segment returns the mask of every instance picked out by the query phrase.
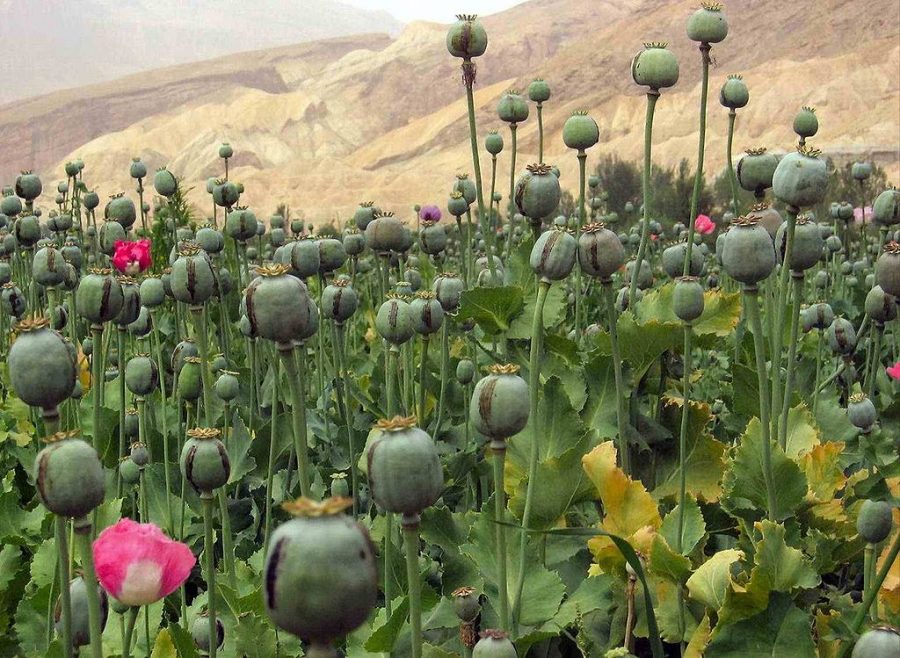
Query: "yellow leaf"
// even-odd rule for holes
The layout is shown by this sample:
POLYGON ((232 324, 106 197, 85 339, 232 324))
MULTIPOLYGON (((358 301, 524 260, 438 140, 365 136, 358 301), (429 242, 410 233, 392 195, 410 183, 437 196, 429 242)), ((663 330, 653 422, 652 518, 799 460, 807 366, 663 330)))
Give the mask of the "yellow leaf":
POLYGON ((845 446, 844 442, 827 442, 815 446, 808 452, 801 457, 801 465, 806 473, 809 492, 807 497, 821 502, 832 500, 836 492, 843 489, 847 481, 839 460, 845 446))
POLYGON ((815 633, 817 640, 818 653, 820 658, 836 658, 841 641, 837 639, 831 640, 824 639, 831 631, 831 626, 833 622, 841 617, 840 613, 831 610, 827 615, 822 611, 817 611, 815 619, 815 633))
POLYGON ((708 608, 717 611, 724 605, 728 588, 732 583, 731 568, 734 563, 744 558, 744 553, 736 549, 726 549, 716 553, 700 566, 688 579, 686 583, 690 598, 702 603, 708 608))
MULTIPOLYGON (((900 560, 895 560, 888 573, 879 591, 879 599, 882 607, 887 609, 894 615, 900 614, 900 560)), ((886 560, 894 539, 889 539, 884 543, 884 547, 876 563, 876 570, 881 570, 886 560)), ((894 507, 893 512, 894 521, 893 525, 895 529, 891 536, 893 537, 900 529, 900 508, 894 507)))
POLYGON ((691 638, 686 648, 683 658, 702 658, 704 652, 709 641, 711 633, 710 622, 708 615, 704 616, 691 638))

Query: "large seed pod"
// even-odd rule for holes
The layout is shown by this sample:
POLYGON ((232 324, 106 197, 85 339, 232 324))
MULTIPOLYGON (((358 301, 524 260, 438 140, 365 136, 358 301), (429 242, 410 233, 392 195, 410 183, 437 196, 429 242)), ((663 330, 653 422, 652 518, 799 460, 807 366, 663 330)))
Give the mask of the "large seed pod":
POLYGON ((776 239, 777 233, 784 221, 780 213, 775 209, 770 207, 768 203, 761 202, 752 206, 750 212, 747 213, 746 217, 754 220, 766 230, 773 241, 776 239))
POLYGON ((365 231, 369 223, 374 220, 375 216, 381 212, 374 206, 374 202, 370 201, 360 202, 360 204, 354 212, 354 221, 357 227, 361 231, 365 231))
POLYGON ((198 400, 202 393, 201 359, 196 356, 189 356, 184 358, 181 368, 176 373, 177 378, 176 389, 178 395, 182 400, 190 402, 198 400))
POLYGON ((359 302, 357 293, 352 287, 348 278, 338 278, 335 282, 329 285, 323 290, 322 299, 322 314, 326 319, 333 320, 340 325, 350 319, 357 310, 359 302))
POLYGON ((854 646, 851 658, 884 658, 897 655, 897 651, 900 646, 900 629, 889 625, 879 624, 862 634, 854 646))
POLYGON ((283 228, 272 227, 269 236, 269 241, 271 246, 276 248, 282 246, 285 242, 285 233, 283 228))
POLYGON ((130 229, 136 221, 137 213, 135 205, 131 200, 120 193, 112 196, 104 208, 104 217, 107 222, 115 222, 121 225, 126 231, 130 229))
POLYGON ((366 620, 375 606, 378 592, 378 572, 375 550, 365 528, 341 512, 351 504, 351 500, 332 498, 320 503, 303 498, 283 506, 296 517, 280 526, 273 532, 265 560, 263 586, 266 611, 276 626, 310 642, 326 644, 352 631, 366 620))
POLYGON ((0 212, 1 212, 11 218, 17 217, 22 212, 22 203, 18 196, 10 195, 5 195, 0 202, 0 212))
POLYGON ((28 215, 19 218, 15 224, 15 236, 16 240, 20 246, 25 248, 32 247, 40 240, 42 229, 38 217, 34 215, 28 215))
POLYGON ((217 254, 223 250, 225 243, 224 234, 212 225, 201 227, 197 232, 195 239, 202 249, 209 254, 217 254))
MULTIPOLYGON (((884 501, 865 500, 860 508, 857 520, 857 528, 860 535, 867 543, 878 544, 890 535, 892 528, 892 508, 890 504, 884 501)), ((897 638, 898 646, 900 646, 900 638, 897 638)))
POLYGON ((595 120, 589 116, 585 110, 577 110, 566 121, 563 127, 563 140, 567 147, 580 151, 584 151, 592 147, 598 143, 599 139, 599 128, 595 120))
POLYGON ((481 638, 475 645, 472 651, 472 658, 517 658, 517 653, 513 644, 509 639, 505 631, 493 629, 487 629, 481 633, 481 638))
POLYGON ((894 320, 897 316, 897 299, 892 295, 886 293, 879 285, 874 285, 866 296, 864 305, 866 314, 873 320, 878 323, 885 323, 894 320))
POLYGON ((704 308, 704 292, 698 278, 694 276, 681 276, 676 279, 673 295, 673 312, 679 319, 686 323, 691 323, 702 315, 704 308))
POLYGON ((219 375, 214 385, 215 392, 218 398, 227 403, 235 399, 239 395, 240 386, 237 372, 225 370, 221 370, 219 375))
POLYGON ((334 271, 340 268, 347 261, 347 255, 342 242, 335 238, 322 238, 317 241, 317 245, 319 252, 319 273, 326 273, 334 271))
POLYGON ((318 273, 320 268, 320 252, 317 239, 305 238, 285 245, 284 250, 280 252, 277 262, 290 266, 291 274, 301 279, 305 279, 318 273))
POLYGON ((152 320, 149 311, 146 306, 141 306, 138 316, 135 320, 127 325, 127 331, 134 336, 139 338, 147 336, 152 328, 152 320))
MULTIPOLYGON (((791 257, 790 269, 795 272, 803 272, 815 266, 820 260, 824 250, 824 243, 817 225, 804 217, 796 219, 794 238, 791 257)), ((783 262, 787 239, 787 223, 783 223, 777 232, 775 243, 779 262, 783 262)))
POLYGON ((582 271, 587 275, 605 281, 625 263, 625 252, 624 247, 617 235, 603 224, 598 222, 589 224, 583 227, 578 246, 578 261, 582 271))
POLYGON ((447 243, 447 234, 444 226, 436 222, 423 222, 419 235, 419 242, 423 252, 433 255, 439 254, 445 250, 447 243))
POLYGON ((24 171, 16 178, 15 185, 15 192, 17 196, 28 202, 32 202, 39 197, 42 191, 42 184, 38 176, 30 171, 24 171))
POLYGON ((564 279, 570 274, 574 266, 576 258, 577 242, 573 235, 563 228, 558 227, 541 234, 535 242, 530 255, 530 264, 535 274, 545 281, 556 281, 564 279))
POLYGON ((180 462, 182 474, 197 492, 208 495, 214 490, 226 484, 231 472, 230 460, 226 448, 219 438, 220 434, 219 429, 207 428, 195 428, 187 431, 188 438, 185 442, 180 458, 180 462))
POLYGON ((171 284, 173 296, 177 300, 190 305, 201 305, 211 298, 216 291, 217 285, 216 271, 211 262, 208 255, 195 242, 183 242, 180 247, 177 258, 172 267, 172 273, 171 284))
POLYGON ((540 219, 549 215, 555 211, 559 203, 561 192, 558 178, 552 172, 551 167, 545 164, 531 164, 526 167, 526 172, 520 176, 516 183, 514 194, 515 205, 522 214, 532 219, 540 219))
MULTIPOLYGON (((70 581, 69 588, 71 619, 70 617, 72 646, 76 648, 86 646, 90 643, 90 629, 88 607, 87 587, 82 577, 78 576, 70 581)), ((97 593, 100 603, 100 628, 104 629, 108 617, 109 605, 108 595, 98 584, 97 593)), ((58 634, 62 635, 61 610, 61 596, 57 600, 54 612, 54 627, 58 634)))
MULTIPOLYGON (((649 261, 644 259, 639 267, 637 279, 637 286, 638 290, 645 290, 650 288, 653 284, 654 279, 651 265, 649 261)), ((624 280, 629 283, 632 279, 634 270, 636 266, 636 260, 632 259, 627 262, 625 266, 625 273, 624 280)))
POLYGON ((891 188, 878 195, 873 203, 872 212, 873 221, 882 226, 889 226, 900 223, 900 191, 891 188))
MULTIPOLYGON (((670 246, 663 250, 662 255, 662 262, 663 268, 667 275, 674 279, 682 275, 684 260, 687 249, 687 242, 681 242, 670 246)), ((690 275, 696 277, 702 276, 705 268, 705 260, 703 255, 700 250, 695 248, 691 252, 690 275)))
POLYGON ((477 196, 477 192, 475 184, 468 176, 467 174, 457 174, 457 179, 453 186, 451 192, 458 192, 462 194, 468 204, 470 205, 476 202, 477 196))
POLYGON ((80 271, 83 265, 84 259, 82 250, 75 240, 71 239, 67 239, 60 252, 64 260, 71 265, 78 271, 80 271))
POLYGON ((856 346, 857 338, 855 330, 852 323, 848 320, 840 317, 836 317, 826 331, 826 337, 832 351, 836 354, 848 354, 852 353, 856 346))
POLYGON ((286 265, 274 265, 255 269, 259 276, 250 283, 245 290, 244 299, 247 317, 250 322, 254 335, 282 344, 287 344, 299 339, 305 332, 310 321, 310 308, 307 302, 309 295, 305 284, 299 279, 288 274, 290 268, 286 265))
POLYGON ((414 335, 414 326, 412 314, 408 303, 394 293, 389 293, 388 299, 380 306, 376 318, 376 328, 380 336, 393 345, 399 345, 408 341, 414 335))
POLYGON ((163 304, 165 300, 165 289, 162 280, 157 277, 148 276, 141 281, 139 292, 141 303, 146 307, 150 309, 156 308, 163 304))
POLYGON ((766 189, 771 188, 775 171, 779 163, 778 156, 767 152, 767 148, 748 149, 738 162, 735 173, 739 183, 742 188, 759 196, 763 195, 766 189))
POLYGON ((447 204, 447 210, 454 217, 459 218, 466 214, 469 210, 469 203, 461 192, 457 191, 453 191, 450 195, 447 204))
POLYGON ((548 101, 551 96, 551 91, 548 83, 543 78, 536 78, 528 85, 528 95, 531 100, 536 103, 542 103, 548 101))
POLYGON ((429 335, 438 331, 444 323, 444 312, 441 303, 437 300, 434 292, 430 291, 418 291, 410 305, 410 311, 412 315, 414 331, 421 335, 429 335))
POLYGON ((379 420, 376 426, 374 439, 367 451, 367 471, 370 489, 374 499, 379 506, 387 511, 410 516, 417 515, 429 507, 439 498, 443 488, 443 472, 437 449, 433 440, 426 432, 415 426, 415 417, 403 418, 399 416, 389 420, 379 420))
POLYGON ((461 278, 457 274, 449 272, 444 272, 436 277, 432 285, 432 289, 445 312, 454 312, 459 306, 461 295, 464 290, 464 284, 461 278))
POLYGON ((722 256, 722 265, 733 279, 748 286, 754 286, 769 276, 774 269, 776 262, 775 250, 769 233, 751 217, 742 217, 734 220, 724 242, 722 256))
POLYGON ((866 180, 871 176, 873 169, 872 162, 863 162, 854 162, 851 167, 851 174, 854 180, 861 182, 866 180))
POLYGON ((834 313, 830 305, 824 302, 820 302, 810 306, 805 310, 803 322, 804 326, 808 330, 814 329, 825 330, 834 320, 834 313))
POLYGON ((86 192, 82 198, 82 202, 86 209, 92 211, 98 207, 100 202, 100 198, 98 193, 94 191, 86 192))
POLYGON ((488 44, 488 39, 485 28, 475 14, 460 14, 456 16, 457 20, 449 29, 446 38, 446 44, 448 51, 452 56, 468 60, 483 55, 486 51, 488 44))
POLYGON ((153 184, 157 193, 163 197, 170 198, 175 195, 178 190, 178 183, 176 177, 167 168, 163 167, 157 170, 154 176, 153 184))
POLYGON ((721 105, 732 110, 743 108, 749 103, 749 91, 741 75, 729 75, 721 88, 719 97, 721 105))
POLYGON ((677 83, 679 76, 679 66, 676 56, 667 49, 667 43, 661 42, 649 42, 644 44, 644 49, 633 58, 631 67, 633 80, 636 84, 656 90, 673 86, 677 83))
POLYGON ((41 285, 47 287, 57 286, 62 283, 65 277, 65 268, 66 264, 60 252, 52 246, 47 245, 41 248, 35 252, 32 264, 32 276, 34 280, 41 285))
POLYGON ((257 235, 257 231, 259 224, 257 219, 254 213, 246 208, 242 207, 238 207, 228 213, 225 224, 225 233, 231 238, 240 242, 244 242, 257 235))
POLYGON ((17 337, 9 351, 7 361, 11 386, 18 397, 28 405, 49 410, 55 408, 62 402, 68 398, 74 386, 77 374, 76 358, 61 335, 49 328, 49 322, 44 318, 35 318, 20 322, 17 327, 17 337))
POLYGON ((159 376, 156 362, 147 354, 138 353, 128 361, 125 368, 125 382, 130 392, 137 396, 145 396, 149 395, 157 389, 159 376))
POLYGON ((405 243, 404 227, 400 221, 390 213, 379 213, 366 227, 365 231, 366 245, 376 252, 383 253, 391 251, 399 251, 405 243))
POLYGON ((799 208, 816 205, 824 199, 827 189, 829 178, 826 162, 818 158, 819 151, 802 145, 796 152, 790 153, 781 159, 775 171, 773 178, 773 192, 778 199, 787 204, 799 208))
POLYGON ((123 294, 123 303, 120 311, 115 318, 116 324, 125 327, 138 319, 141 309, 141 305, 140 288, 137 283, 133 278, 125 276, 117 277, 123 294))
POLYGON ((529 107, 527 102, 523 96, 516 90, 509 90, 501 96, 497 106, 497 112, 500 119, 505 122, 513 124, 517 124, 526 120, 529 115, 529 107))
POLYGON ((214 182, 212 194, 214 203, 219 207, 228 208, 232 208, 239 200, 241 192, 241 188, 232 181, 217 180, 214 182))
POLYGON ((90 445, 78 438, 79 432, 59 432, 44 440, 49 444, 39 452, 36 458, 33 475, 35 480, 35 485, 42 503, 53 513, 63 517, 79 518, 87 515, 103 502, 105 491, 105 480, 103 466, 96 451, 90 445))
POLYGON ((126 230, 118 222, 107 222, 101 225, 99 232, 99 244, 101 252, 111 257, 115 252, 117 242, 126 240, 126 230))
POLYGON ((883 247, 883 251, 875 263, 875 278, 878 285, 887 293, 896 297, 900 297, 900 243, 895 241, 891 241, 883 247))
POLYGON ((686 28, 688 38, 694 41, 708 44, 722 42, 728 34, 728 25, 720 4, 716 2, 704 1, 701 8, 697 10, 689 17, 686 28))
POLYGON ((819 125, 817 117, 815 112, 815 108, 804 105, 795 117, 793 123, 793 129, 796 134, 803 139, 811 137, 817 133, 819 125))
POLYGON ((529 415, 529 396, 528 384, 518 375, 519 367, 514 365, 494 365, 489 368, 489 374, 480 380, 475 386, 471 400, 469 417, 478 432, 492 439, 501 440, 514 436, 525 428, 529 415))

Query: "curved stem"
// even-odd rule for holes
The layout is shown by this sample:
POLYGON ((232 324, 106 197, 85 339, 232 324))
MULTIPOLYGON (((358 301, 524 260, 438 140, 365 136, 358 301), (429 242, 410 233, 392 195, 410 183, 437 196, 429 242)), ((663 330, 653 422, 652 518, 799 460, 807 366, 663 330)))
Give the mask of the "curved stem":
POLYGON ((699 47, 702 65, 698 150, 698 160, 691 200, 687 242, 685 252, 683 267, 683 275, 687 276, 691 274, 690 270, 692 250, 695 231, 695 223, 698 211, 703 178, 706 130, 707 107, 710 54, 711 44, 703 42, 699 47))
POLYGON ((415 522, 411 522, 405 514, 402 525, 404 538, 407 573, 409 604, 409 613, 411 632, 411 652, 412 658, 421 658, 422 652, 421 603, 421 586, 418 562, 419 552, 419 515, 415 514, 415 522))
POLYGON ((651 183, 652 126, 656 103, 659 97, 659 92, 651 89, 647 94, 647 101, 645 121, 644 146, 644 157, 642 179, 642 191, 643 205, 641 236, 636 260, 629 287, 628 308, 633 309, 639 273, 649 238, 650 210, 652 198, 651 183))
POLYGON ((213 498, 211 493, 205 492, 201 495, 204 520, 204 549, 206 560, 206 578, 208 586, 208 601, 207 606, 209 625, 209 658, 216 658, 217 644, 217 631, 215 603, 215 569, 213 527, 213 498))
MULTIPOLYGON (((305 380, 305 355, 302 346, 296 350, 290 344, 282 345, 277 346, 279 356, 285 368, 291 397, 291 410, 294 441, 298 467, 298 476, 302 497, 310 497, 308 443, 306 417, 304 384, 305 380)), ((276 380, 275 387, 279 386, 276 380)))
POLYGON ((492 442, 494 491, 495 500, 494 519, 496 526, 496 552, 498 568, 498 587, 500 626, 501 630, 508 631, 510 623, 509 616, 509 603, 508 588, 506 528, 502 523, 505 517, 504 469, 506 449, 506 441, 501 439, 492 442))
POLYGON ((630 456, 628 446, 626 430, 625 388, 622 370, 622 363, 618 345, 617 318, 612 283, 611 279, 602 282, 604 295, 606 300, 607 315, 616 390, 616 412, 618 437, 617 446, 620 457, 620 462, 625 473, 630 473, 630 456))
POLYGON ((82 562, 83 576, 88 604, 88 611, 90 634, 90 646, 92 658, 103 658, 102 641, 101 612, 97 581, 94 567, 92 549, 92 529, 90 520, 86 517, 82 517, 74 522, 75 537, 78 544, 82 562))
POLYGON ((800 318, 800 310, 803 294, 804 277, 802 272, 794 272, 793 277, 793 297, 791 311, 790 340, 786 374, 785 388, 783 402, 781 408, 781 416, 779 428, 779 444, 782 450, 786 450, 788 416, 793 392, 794 376, 796 369, 796 358, 798 345, 800 318))
POLYGON ((63 645, 67 658, 72 658, 73 654, 72 632, 71 599, 69 586, 70 580, 68 534, 68 526, 66 517, 55 515, 55 530, 57 545, 60 585, 60 607, 63 645))

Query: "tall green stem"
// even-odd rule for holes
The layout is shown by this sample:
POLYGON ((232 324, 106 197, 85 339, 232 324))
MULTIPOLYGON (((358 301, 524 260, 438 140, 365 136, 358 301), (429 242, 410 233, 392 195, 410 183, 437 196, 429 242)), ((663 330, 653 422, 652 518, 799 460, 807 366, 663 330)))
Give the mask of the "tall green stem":
POLYGON ((644 157, 642 177, 642 193, 643 205, 641 236, 636 260, 629 287, 628 308, 633 310, 637 286, 637 282, 649 239, 650 217, 652 194, 650 181, 651 175, 652 135, 652 129, 655 106, 660 94, 658 90, 651 90, 647 94, 647 101, 645 121, 644 144, 644 157))
POLYGON ((427 358, 429 342, 429 334, 422 334, 422 347, 421 358, 419 366, 418 406, 418 415, 420 422, 424 422, 425 414, 425 378, 427 367, 427 358))
MULTIPOLYGON (((303 347, 295 349, 289 344, 279 344, 277 347, 279 356, 285 368, 291 397, 291 411, 294 441, 298 467, 298 475, 302 497, 310 497, 308 443, 306 417, 304 384, 305 380, 305 355, 303 347)), ((277 381, 274 386, 279 386, 277 381)))
POLYGON ((884 326, 882 322, 874 322, 874 330, 872 340, 872 349, 873 351, 872 358, 866 373, 865 386, 865 392, 870 397, 874 397, 875 387, 875 381, 876 373, 881 369, 881 357, 882 339, 884 330, 884 326))
POLYGON ((502 523, 505 519, 504 463, 507 445, 505 439, 492 440, 491 447, 493 454, 493 471, 495 504, 494 517, 496 528, 496 553, 498 568, 498 587, 500 626, 502 630, 508 631, 510 626, 509 611, 506 528, 502 523))
POLYGON ((739 214, 738 209, 738 188, 733 159, 733 141, 736 112, 732 107, 729 112, 727 139, 727 160, 732 201, 732 212, 736 218, 739 214))
POLYGON ((194 327, 194 331, 201 361, 201 375, 204 422, 207 427, 212 427, 211 403, 212 385, 210 375, 209 350, 203 306, 192 306, 190 310, 194 327))
MULTIPOLYGON (((272 515, 274 467, 276 456, 276 438, 278 435, 278 425, 277 421, 279 412, 279 386, 273 386, 272 411, 270 426, 269 447, 266 486, 265 513, 264 546, 263 555, 267 555, 270 537, 271 537, 272 515)), ((305 349, 302 345, 298 349, 305 349)), ((276 380, 280 379, 276 375, 276 380)))
POLYGON ((710 52, 711 48, 710 43, 700 43, 699 49, 701 54, 702 70, 699 127, 698 152, 698 160, 691 200, 687 242, 686 247, 683 266, 683 276, 690 275, 691 258, 695 229, 695 223, 698 212, 701 190, 703 181, 706 129, 710 52))
POLYGON ((607 317, 610 338, 616 393, 617 442, 617 446, 620 457, 620 462, 624 471, 630 474, 630 456, 627 439, 627 425, 625 403, 626 399, 621 357, 619 350, 617 330, 617 317, 612 280, 608 279, 602 282, 604 295, 606 301, 607 317))
MULTIPOLYGON (((116 334, 117 338, 117 362, 118 374, 117 379, 119 395, 119 445, 118 458, 120 459, 125 456, 126 441, 125 430, 126 402, 126 389, 124 373, 125 359, 125 343, 124 339, 126 330, 125 326, 118 325, 116 334)), ((117 475, 117 497, 121 497, 122 482, 121 475, 117 475)))
POLYGON ((441 330, 441 379, 438 403, 437 416, 435 426, 434 436, 437 440, 440 431, 443 418, 444 405, 445 399, 446 385, 448 378, 449 350, 449 318, 445 317, 441 330))
POLYGON ((92 444, 95 449, 99 449, 99 439, 101 396, 104 383, 103 368, 103 324, 94 324, 91 326, 93 351, 91 360, 92 372, 91 382, 92 386, 92 444))
POLYGON ((544 162, 543 156, 544 152, 544 132, 542 116, 543 103, 539 101, 536 104, 539 139, 539 156, 538 160, 539 164, 544 162))
POLYGON ((128 614, 123 640, 123 654, 122 658, 130 658, 131 654, 131 649, 134 627, 140 608, 136 606, 133 606, 128 609, 127 615, 128 614))
POLYGON ((209 625, 209 658, 216 658, 217 647, 218 643, 216 641, 217 635, 215 589, 215 570, 213 524, 213 495, 209 492, 202 492, 201 499, 203 509, 205 538, 204 549, 206 561, 206 577, 208 588, 208 601, 207 605, 209 625))
POLYGON ((160 410, 162 421, 162 433, 165 491, 165 501, 167 516, 167 527, 170 537, 174 532, 171 498, 171 485, 168 424, 167 419, 168 403, 166 393, 165 370, 163 369, 162 352, 154 309, 150 310, 151 322, 151 340, 155 354, 158 374, 161 399, 162 404, 160 410))
POLYGON ((510 230, 512 230, 512 217, 514 213, 514 204, 515 174, 517 154, 517 123, 510 123, 511 143, 511 157, 510 172, 509 191, 508 202, 510 209, 510 230))
POLYGON ((785 247, 779 275, 774 311, 775 319, 772 334, 772 352, 771 356, 773 388, 772 393, 772 436, 779 436, 779 424, 782 400, 781 385, 782 352, 783 344, 783 330, 788 299, 790 265, 794 244, 794 238, 798 208, 789 205, 786 211, 787 221, 785 247))
MULTIPOLYGON (((577 156, 579 167, 579 211, 576 235, 576 239, 580 238, 581 233, 586 217, 586 207, 585 203, 586 189, 586 154, 583 150, 579 150, 577 156)), ((581 336, 582 314, 582 275, 580 267, 575 267, 575 335, 576 341, 580 341, 581 336)))
POLYGON ((88 604, 88 611, 90 634, 90 648, 92 658, 103 658, 102 641, 101 612, 97 581, 94 567, 92 549, 92 530, 91 521, 86 517, 82 517, 74 522, 75 537, 78 544, 82 562, 83 576, 88 604))
POLYGON ((66 517, 55 515, 55 530, 57 545, 60 583, 61 620, 64 651, 67 658, 73 658, 72 632, 71 599, 69 586, 70 580, 68 534, 68 526, 66 517))
POLYGON ((794 376, 796 369, 795 364, 798 346, 800 318, 800 310, 803 294, 804 277, 803 272, 792 272, 793 282, 793 295, 791 311, 790 340, 788 355, 784 396, 781 408, 781 415, 778 439, 782 450, 786 450, 788 416, 793 392, 794 376))
POLYGON ((419 554, 419 514, 413 515, 404 515, 402 525, 405 547, 409 603, 409 612, 411 632, 411 652, 412 658, 421 658, 422 653, 421 600, 421 586, 418 562, 419 554))
POLYGON ((350 409, 350 382, 348 366, 346 358, 344 323, 336 325, 336 336, 335 340, 337 357, 340 371, 340 380, 343 386, 343 403, 344 415, 347 428, 348 452, 350 464, 351 480, 351 496, 353 503, 352 507, 354 518, 358 516, 358 478, 356 460, 357 462, 350 409))

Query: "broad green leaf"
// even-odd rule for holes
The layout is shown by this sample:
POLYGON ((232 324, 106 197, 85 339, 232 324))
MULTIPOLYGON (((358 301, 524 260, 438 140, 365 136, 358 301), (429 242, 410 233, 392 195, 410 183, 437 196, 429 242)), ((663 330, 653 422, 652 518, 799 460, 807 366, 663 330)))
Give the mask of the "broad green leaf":
POLYGON ((376 629, 365 643, 364 647, 367 651, 374 652, 388 652, 392 651, 409 612, 409 599, 405 597, 398 603, 394 600, 394 607, 390 619, 385 623, 376 629))
POLYGON ((815 426, 812 415, 803 403, 789 410, 788 417, 785 454, 792 460, 797 460, 820 443, 819 433, 815 426))
MULTIPOLYGON (((557 326, 565 319, 565 314, 568 307, 567 300, 567 293, 563 285, 557 284, 551 286, 547 293, 543 310, 543 325, 546 331, 557 326)), ((532 328, 536 303, 536 293, 525 293, 523 311, 511 322, 507 337, 513 339, 529 339, 532 335, 532 328)))
POLYGON ((17 546, 11 544, 3 547, 0 551, 0 593, 4 592, 9 584, 16 576, 22 564, 21 555, 21 549, 17 546))
MULTIPOLYGON (((250 454, 252 439, 249 431, 246 427, 236 409, 233 414, 231 431, 229 433, 227 449, 231 462, 231 473, 229 483, 240 482, 245 475, 252 473, 256 466, 256 461, 250 454)), ((289 432, 290 424, 284 427, 289 432)))
POLYGON ((248 613, 240 616, 237 636, 235 640, 235 650, 236 654, 245 658, 269 658, 276 655, 276 638, 275 631, 267 619, 259 615, 248 613))
MULTIPOLYGON (((688 496, 685 505, 684 522, 681 534, 681 548, 680 553, 685 556, 690 555, 706 535, 706 526, 700 508, 694 500, 688 496)), ((677 550, 678 542, 678 524, 680 509, 678 504, 674 509, 667 514, 660 527, 660 533, 665 539, 669 547, 677 550)))
POLYGON ((688 558, 681 555, 671 548, 662 535, 658 533, 652 538, 649 567, 652 572, 677 584, 685 581, 691 571, 691 562, 688 558))
POLYGON ((734 563, 743 559, 744 555, 742 551, 734 549, 727 549, 716 553, 696 569, 687 581, 687 587, 691 598, 702 603, 712 610, 717 611, 724 605, 728 588, 731 581, 731 568, 734 563))
POLYGON ((760 415, 758 376, 755 368, 739 362, 731 363, 732 383, 732 408, 735 413, 748 418, 760 415))
POLYGON ((562 629, 575 622, 579 617, 598 610, 610 610, 614 606, 613 585, 613 578, 608 575, 588 576, 583 580, 573 594, 569 596, 563 604, 554 620, 562 629))
MULTIPOLYGON (((683 330, 679 324, 665 324, 655 320, 646 321, 639 324, 632 313, 625 313, 620 315, 617 321, 617 331, 620 356, 631 368, 633 380, 640 380, 646 372, 666 351, 675 350, 683 344, 683 330)), ((610 335, 606 332, 597 335, 595 339, 599 352, 603 354, 611 355, 610 335)))
MULTIPOLYGON (((40 544, 32 557, 30 570, 32 582, 37 586, 41 587, 48 585, 55 579, 58 562, 59 552, 58 554, 55 538, 49 538, 40 544)), ((73 547, 69 547, 70 551, 73 547)))
POLYGON ((499 334, 508 330, 512 322, 522 311, 525 305, 522 289, 516 286, 508 286, 495 288, 478 287, 471 290, 464 291, 461 296, 458 320, 473 319, 484 332, 491 335, 499 334))
POLYGON ((756 552, 754 558, 755 565, 751 573, 751 586, 756 586, 761 589, 788 593, 797 588, 809 589, 818 585, 820 580, 812 565, 799 549, 788 546, 785 541, 786 531, 784 525, 765 520, 754 524, 763 537, 756 545, 756 552))
POLYGON ((810 633, 811 621, 809 614, 796 607, 787 595, 780 594, 771 597, 767 608, 756 616, 733 624, 724 625, 720 622, 712 633, 712 638, 704 654, 704 658, 773 658, 777 657, 804 658, 816 658, 816 652, 810 633))
POLYGON ((32 537, 40 535, 42 524, 48 513, 41 505, 29 510, 23 509, 19 500, 18 494, 14 491, 0 493, 0 543, 25 543, 32 537))
MULTIPOLYGON (((678 586, 671 578, 667 580, 655 579, 653 585, 657 601, 656 608, 657 618, 662 639, 671 643, 687 642, 692 636, 703 617, 704 611, 703 607, 688 600, 683 602, 684 616, 684 626, 682 631, 681 614, 682 605, 678 597, 678 586)), ((640 609, 637 598, 635 609, 640 609)), ((639 612, 643 617, 643 611, 639 612)), ((636 628, 636 634, 640 628, 636 628)))
POLYGON ((198 658, 199 655, 190 633, 178 624, 173 622, 169 622, 168 629, 177 652, 178 658, 198 658))
MULTIPOLYGON (((592 440, 596 441, 615 438, 618 432, 617 428, 616 401, 617 397, 612 359, 608 355, 599 354, 593 358, 585 365, 585 378, 587 382, 588 392, 587 400, 581 413, 582 419, 586 427, 592 434, 592 440)), ((630 392, 626 390, 622 393, 627 396, 630 392)))
MULTIPOLYGON (((712 335, 720 337, 729 336, 739 322, 741 313, 740 293, 727 293, 721 290, 711 290, 704 293, 704 312, 693 324, 694 333, 698 335, 712 335)), ((674 283, 669 283, 648 292, 636 306, 637 321, 643 324, 654 321, 680 327, 680 322, 674 313, 672 300, 674 291, 674 283)))

